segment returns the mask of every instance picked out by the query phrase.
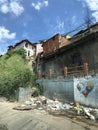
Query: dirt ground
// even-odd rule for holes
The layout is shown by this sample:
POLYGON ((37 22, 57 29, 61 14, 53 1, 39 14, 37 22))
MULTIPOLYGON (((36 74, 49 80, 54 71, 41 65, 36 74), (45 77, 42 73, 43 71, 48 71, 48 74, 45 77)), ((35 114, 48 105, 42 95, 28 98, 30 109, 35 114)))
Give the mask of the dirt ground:
POLYGON ((67 115, 68 113, 64 116, 56 115, 52 115, 44 111, 38 110, 37 109, 24 111, 14 110, 12 108, 20 104, 17 103, 1 102, 0 103, 0 124, 3 124, 7 126, 8 130, 97 130, 98 128, 98 122, 87 120, 79 120, 79 117, 75 118, 71 118, 67 115))

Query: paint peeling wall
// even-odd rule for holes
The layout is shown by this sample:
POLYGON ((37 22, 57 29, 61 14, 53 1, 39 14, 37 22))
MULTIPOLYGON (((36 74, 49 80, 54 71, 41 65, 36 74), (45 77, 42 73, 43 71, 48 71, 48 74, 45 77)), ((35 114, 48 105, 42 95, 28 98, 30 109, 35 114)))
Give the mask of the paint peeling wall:
POLYGON ((88 106, 97 107, 98 107, 98 76, 94 77, 92 77, 82 78, 74 79, 74 100, 77 102, 79 102, 88 106))

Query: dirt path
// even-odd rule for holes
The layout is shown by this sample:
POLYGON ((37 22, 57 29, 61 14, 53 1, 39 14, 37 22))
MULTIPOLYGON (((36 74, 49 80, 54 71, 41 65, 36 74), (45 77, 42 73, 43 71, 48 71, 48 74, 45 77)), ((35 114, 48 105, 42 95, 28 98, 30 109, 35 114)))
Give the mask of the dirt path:
POLYGON ((14 103, 0 102, 0 124, 4 124, 7 125, 8 129, 11 130, 96 130, 98 129, 98 125, 89 125, 83 122, 79 122, 66 117, 54 116, 50 115, 47 113, 43 111, 37 110, 21 111, 13 110, 12 108, 18 105, 14 103))

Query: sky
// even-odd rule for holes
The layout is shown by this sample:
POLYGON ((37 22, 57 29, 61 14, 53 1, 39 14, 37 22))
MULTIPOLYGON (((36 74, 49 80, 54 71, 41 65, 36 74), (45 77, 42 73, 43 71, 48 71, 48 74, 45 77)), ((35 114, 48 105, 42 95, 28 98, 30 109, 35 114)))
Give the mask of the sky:
POLYGON ((98 22, 98 0, 0 0, 0 54, 5 54, 9 45, 14 45, 22 40, 27 39, 31 42, 34 43, 44 39, 48 39, 58 33, 63 34, 65 34, 85 23, 86 17, 88 13, 93 22, 98 22))

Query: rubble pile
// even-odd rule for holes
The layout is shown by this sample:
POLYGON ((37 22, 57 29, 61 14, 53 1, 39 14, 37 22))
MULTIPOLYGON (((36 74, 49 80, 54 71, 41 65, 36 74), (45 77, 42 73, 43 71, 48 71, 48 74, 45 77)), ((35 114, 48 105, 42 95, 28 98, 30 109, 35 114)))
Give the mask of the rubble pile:
POLYGON ((98 109, 94 108, 96 109, 93 108, 85 107, 76 102, 77 103, 64 103, 57 100, 59 99, 52 100, 47 98, 43 96, 38 96, 40 97, 31 97, 29 101, 25 101, 24 103, 17 107, 16 107, 12 109, 19 110, 30 110, 37 109, 41 111, 50 113, 51 114, 66 115, 69 117, 74 117, 72 118, 79 117, 77 118, 81 117, 92 120, 97 121, 98 119, 98 109))

